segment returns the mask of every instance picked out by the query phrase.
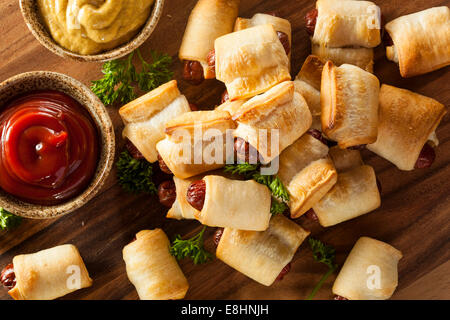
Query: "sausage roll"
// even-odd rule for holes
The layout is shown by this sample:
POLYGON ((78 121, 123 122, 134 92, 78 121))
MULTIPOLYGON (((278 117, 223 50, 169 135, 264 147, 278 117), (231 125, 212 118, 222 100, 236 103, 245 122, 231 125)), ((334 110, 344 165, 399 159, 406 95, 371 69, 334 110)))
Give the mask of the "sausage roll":
POLYGON ((380 194, 377 185, 375 173, 372 167, 367 165, 363 165, 344 172, 339 172, 337 182, 329 192, 312 207, 315 212, 321 225, 325 227, 331 226, 354 218, 377 209, 381 205, 380 194))
POLYGON ((79 289, 92 286, 92 281, 77 248, 73 245, 65 244, 30 254, 17 255, 13 259, 13 266, 16 279, 16 284, 8 293, 16 300, 52 300, 70 293, 79 289))
POLYGON ((330 190, 337 181, 337 174, 332 161, 328 156, 328 147, 320 141, 309 134, 304 134, 303 136, 283 151, 280 155, 278 176, 286 187, 290 195, 289 205, 292 218, 297 218, 306 212, 330 190))
POLYGON ((342 47, 351 46, 371 48, 375 47, 381 42, 380 29, 381 24, 380 19, 381 14, 380 8, 370 1, 337 0, 318 0, 316 3, 316 8, 318 12, 315 28, 312 40, 313 44, 320 44, 329 47, 342 47))
POLYGON ((333 293, 350 300, 383 300, 388 299, 393 295, 398 283, 398 263, 402 256, 401 252, 387 243, 368 237, 361 237, 356 243, 347 258, 335 281, 332 289, 333 293))
POLYGON ((346 149, 342 149, 337 146, 334 146, 329 149, 329 154, 333 162, 337 172, 343 172, 356 167, 361 166, 364 164, 359 150, 346 149))
POLYGON ((136 234, 136 240, 130 243, 123 248, 123 258, 125 262, 127 275, 131 283, 134 285, 141 300, 171 300, 184 298, 189 286, 187 281, 175 258, 169 253, 170 242, 163 230, 158 229, 152 230, 142 230, 136 234))
POLYGON ((343 148, 376 142, 377 136, 379 91, 379 82, 376 76, 355 66, 347 64, 337 67, 329 60, 325 65, 322 73, 321 92, 321 105, 322 109, 321 118, 323 131, 329 138, 338 142, 339 147, 343 148))
POLYGON ((263 94, 254 97, 246 102, 233 117, 236 121, 238 125, 233 135, 246 141, 259 152, 261 163, 268 163, 277 156, 287 147, 300 137, 304 133, 308 130, 312 122, 312 117, 307 104, 304 98, 299 93, 294 91, 294 83, 291 81, 285 81, 272 88, 263 94))
POLYGON ((351 64, 357 66, 366 71, 373 73, 373 64, 374 54, 372 48, 356 47, 333 48, 318 44, 312 44, 312 54, 317 56, 325 60, 325 61, 330 60, 335 64, 339 66, 343 64, 351 64))
POLYGON ((156 148, 164 162, 174 175, 179 178, 184 179, 197 175, 201 173, 223 167, 229 154, 233 154, 232 148, 227 149, 227 133, 232 140, 232 135, 228 130, 234 129, 236 125, 227 111, 217 110, 211 111, 198 111, 185 113, 167 122, 165 130, 166 137, 157 144, 156 148))
POLYGON ((225 83, 231 101, 245 98, 249 98, 266 91, 278 83, 291 79, 289 71, 289 61, 284 48, 280 41, 274 28, 271 24, 265 24, 234 32, 221 37, 217 38, 215 42, 215 64, 216 78, 225 83))
POLYGON ((130 140, 149 162, 153 162, 157 161, 157 154, 156 145, 160 140, 164 139, 164 128, 167 121, 190 110, 189 104, 185 96, 181 94, 177 87, 177 82, 174 80, 162 85, 119 109, 119 113, 125 125, 122 135, 130 140))
POLYGON ((289 21, 285 19, 269 14, 263 14, 259 13, 254 15, 251 19, 241 18, 237 18, 234 27, 234 31, 237 31, 260 25, 269 24, 273 26, 276 31, 279 38, 288 56, 290 62, 292 42, 291 29, 291 25, 289 21))
POLYGON ((196 218, 204 225, 237 229, 242 230, 264 231, 268 228, 271 215, 270 211, 271 203, 271 193, 267 187, 252 180, 243 181, 228 179, 220 176, 212 175, 208 175, 203 178, 206 185, 204 203, 202 210, 194 213, 196 218))
POLYGON ((385 28, 392 40, 393 46, 386 46, 386 54, 388 59, 399 64, 400 72, 402 77, 410 77, 430 72, 446 66, 450 64, 450 9, 446 6, 432 8, 397 18, 386 24, 385 28))
POLYGON ((382 157, 388 160, 394 164, 401 170, 413 170, 423 147, 430 138, 432 139, 434 132, 446 112, 444 105, 433 99, 410 91, 383 84, 380 91, 380 120, 378 126, 378 137, 375 143, 367 145, 367 148, 382 157))
POLYGON ((252 279, 264 285, 269 286, 274 282, 284 267, 291 261, 299 246, 310 233, 292 221, 282 215, 275 215, 270 221, 269 229, 261 232, 255 231, 245 231, 229 228, 225 228, 218 245, 216 253, 217 258, 221 260, 228 265, 252 279))
POLYGON ((214 49, 214 42, 217 38, 233 31, 233 26, 238 14, 240 0, 199 0, 190 15, 185 31, 179 53, 180 60, 191 61, 196 61, 200 63, 203 68, 204 79, 215 78, 215 72, 208 66, 207 57, 210 51, 214 49))
POLYGON ((187 202, 186 197, 187 191, 190 184, 194 181, 198 180, 200 177, 194 177, 187 179, 181 179, 174 176, 173 179, 176 189, 176 197, 175 201, 172 206, 168 211, 166 217, 179 220, 184 219, 195 219, 196 214, 199 212, 187 202))

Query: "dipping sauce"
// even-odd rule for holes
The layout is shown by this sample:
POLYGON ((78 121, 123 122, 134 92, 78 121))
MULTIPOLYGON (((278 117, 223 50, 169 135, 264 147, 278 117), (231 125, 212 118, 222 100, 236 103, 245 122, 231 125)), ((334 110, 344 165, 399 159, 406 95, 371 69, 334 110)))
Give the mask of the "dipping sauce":
POLYGON ((63 47, 73 52, 84 55, 96 54, 119 46, 127 42, 138 33, 139 29, 145 24, 150 14, 154 0, 79 0, 75 1, 69 0, 38 0, 37 3, 42 19, 54 40, 63 47))
POLYGON ((65 201, 77 195, 83 191, 91 180, 96 170, 99 153, 98 134, 94 123, 89 114, 76 100, 61 92, 55 91, 35 91, 16 98, 0 108, 0 188, 9 193, 29 203, 48 205, 54 205, 65 201))

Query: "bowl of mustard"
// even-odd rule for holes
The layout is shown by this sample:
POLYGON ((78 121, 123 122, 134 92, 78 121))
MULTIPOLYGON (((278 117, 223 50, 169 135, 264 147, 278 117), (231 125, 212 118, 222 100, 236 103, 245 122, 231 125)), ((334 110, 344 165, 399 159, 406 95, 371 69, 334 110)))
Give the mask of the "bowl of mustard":
POLYGON ((20 7, 25 21, 30 31, 41 44, 54 53, 60 56, 86 62, 101 62, 120 58, 130 53, 144 43, 155 29, 163 10, 164 0, 135 0, 131 1, 117 0, 20 0, 20 7))

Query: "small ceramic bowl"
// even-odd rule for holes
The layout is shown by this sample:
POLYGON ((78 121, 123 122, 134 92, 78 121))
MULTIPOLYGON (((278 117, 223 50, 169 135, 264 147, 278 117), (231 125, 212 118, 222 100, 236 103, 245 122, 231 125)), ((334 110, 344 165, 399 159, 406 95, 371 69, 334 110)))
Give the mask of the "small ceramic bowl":
POLYGON ((27 203, 7 193, 0 189, 0 206, 9 211, 17 215, 28 218, 41 219, 52 218, 66 214, 79 208, 85 204, 95 196, 100 189, 111 170, 114 161, 115 147, 115 138, 113 126, 110 118, 104 106, 95 94, 86 86, 77 80, 66 75, 58 73, 45 71, 36 71, 19 74, 0 83, 0 110, 8 101, 17 96, 35 90, 55 90, 63 92, 67 94, 79 102, 88 111, 97 127, 101 146, 97 168, 91 182, 85 190, 77 196, 63 203, 51 206, 38 205, 27 203))
POLYGON ((94 55, 81 55, 70 51, 62 47, 54 41, 41 19, 36 0, 20 0, 20 8, 25 21, 29 29, 36 39, 45 47, 54 53, 65 58, 70 58, 78 61, 93 62, 101 62, 120 58, 132 52, 145 42, 152 33, 156 26, 159 20, 163 10, 164 0, 155 0, 151 14, 139 33, 128 42, 116 48, 94 55))

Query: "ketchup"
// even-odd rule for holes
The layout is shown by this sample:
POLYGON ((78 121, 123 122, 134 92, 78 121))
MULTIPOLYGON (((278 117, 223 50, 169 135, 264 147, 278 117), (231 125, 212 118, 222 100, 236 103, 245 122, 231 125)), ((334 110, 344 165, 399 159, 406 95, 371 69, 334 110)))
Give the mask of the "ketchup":
POLYGON ((75 100, 62 92, 50 91, 33 91, 11 101, 0 110, 0 187, 5 191, 29 203, 45 205, 52 205, 60 203, 81 193, 86 187, 94 175, 98 160, 98 135, 95 125, 87 111, 75 100))

